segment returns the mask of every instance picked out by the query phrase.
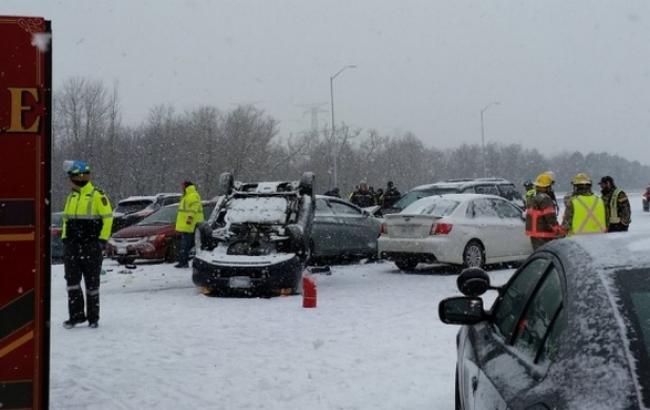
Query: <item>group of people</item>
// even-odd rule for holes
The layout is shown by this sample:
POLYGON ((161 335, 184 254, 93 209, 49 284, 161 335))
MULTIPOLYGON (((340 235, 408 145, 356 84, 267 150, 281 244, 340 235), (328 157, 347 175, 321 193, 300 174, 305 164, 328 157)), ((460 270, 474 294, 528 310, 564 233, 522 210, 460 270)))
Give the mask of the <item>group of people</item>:
MULTIPOLYGON (((378 205, 382 208, 390 208, 401 197, 401 193, 397 189, 392 181, 387 182, 386 190, 380 188, 375 191, 373 187, 368 185, 367 181, 362 180, 352 193, 349 195, 348 200, 352 203, 362 208, 374 206, 378 205)), ((325 196, 341 197, 340 191, 338 187, 336 187, 324 193, 325 196)))
MULTIPOLYGON (((64 168, 68 175, 72 188, 66 200, 63 212, 63 221, 61 237, 64 244, 64 275, 67 285, 69 318, 62 325, 68 329, 87 321, 90 328, 97 328, 99 319, 99 287, 104 248, 111 234, 113 219, 113 211, 107 195, 101 190, 95 187, 90 180, 90 166, 84 161, 64 161, 64 168), (82 277, 85 285, 85 303, 81 283, 82 277)), ((181 243, 177 268, 188 268, 189 254, 194 244, 194 233, 197 223, 203 221, 203 211, 200 196, 192 182, 184 181, 181 186, 183 191, 178 210, 175 228, 181 235, 181 243)))
POLYGON ((601 190, 601 196, 594 194, 592 190, 592 179, 585 173, 579 173, 572 178, 573 192, 564 198, 565 209, 560 224, 559 219, 559 208, 553 187, 555 183, 555 176, 551 171, 540 174, 534 181, 527 181, 524 185, 526 189, 526 233, 535 249, 552 240, 566 236, 585 234, 627 231, 631 222, 631 209, 629 201, 625 192, 616 186, 614 180, 611 176, 603 176, 599 183, 601 190))

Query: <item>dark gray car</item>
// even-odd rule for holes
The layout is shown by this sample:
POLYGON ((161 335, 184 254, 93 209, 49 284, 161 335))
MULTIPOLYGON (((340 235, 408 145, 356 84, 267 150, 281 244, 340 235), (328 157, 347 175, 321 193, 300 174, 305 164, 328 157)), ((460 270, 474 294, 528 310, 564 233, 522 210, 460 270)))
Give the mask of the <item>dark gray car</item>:
POLYGON ((381 221, 374 217, 368 212, 340 198, 317 195, 311 246, 312 256, 317 258, 332 257, 374 257, 377 253, 377 240, 380 233, 381 221))
POLYGON ((440 303, 440 318, 448 324, 464 324, 457 337, 456 409, 635 409, 650 408, 650 255, 647 234, 608 234, 577 237, 552 242, 534 253, 503 287, 497 288, 499 296, 490 311, 485 313, 480 295, 490 286, 486 273, 476 269, 464 271, 458 279, 459 289, 467 296, 446 299, 440 303))

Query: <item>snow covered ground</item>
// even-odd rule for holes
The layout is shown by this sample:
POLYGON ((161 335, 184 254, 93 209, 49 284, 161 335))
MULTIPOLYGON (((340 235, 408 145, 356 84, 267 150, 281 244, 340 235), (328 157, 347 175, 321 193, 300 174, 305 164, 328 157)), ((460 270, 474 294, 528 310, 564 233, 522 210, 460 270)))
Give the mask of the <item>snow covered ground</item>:
MULTIPOLYGON (((67 302, 62 265, 54 265, 52 270, 51 409, 453 409, 453 383, 456 327, 441 324, 437 315, 437 305, 442 298, 456 294, 456 275, 444 267, 423 267, 415 274, 403 274, 390 263, 359 264, 333 267, 332 276, 318 275, 318 308, 303 310, 300 295, 265 299, 210 298, 199 294, 191 282, 190 269, 176 269, 170 264, 147 264, 130 271, 106 260, 101 289, 101 319, 99 329, 89 329, 86 325, 66 331, 60 325, 67 317, 67 302)), ((632 230, 650 230, 650 214, 640 212, 639 195, 630 197, 634 208, 632 230)), ((514 270, 489 271, 495 284, 504 283, 514 270)))

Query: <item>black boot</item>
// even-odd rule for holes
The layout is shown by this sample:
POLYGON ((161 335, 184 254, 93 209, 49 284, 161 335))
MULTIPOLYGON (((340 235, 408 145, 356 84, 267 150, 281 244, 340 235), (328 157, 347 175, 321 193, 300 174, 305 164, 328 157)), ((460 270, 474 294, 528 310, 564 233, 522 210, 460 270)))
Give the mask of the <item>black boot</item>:
POLYGON ((98 326, 98 322, 90 322, 89 325, 90 328, 97 328, 98 326))
POLYGON ((84 323, 86 320, 85 316, 81 318, 77 319, 69 319, 63 322, 63 327, 67 329, 71 329, 72 328, 76 325, 82 323, 84 323))

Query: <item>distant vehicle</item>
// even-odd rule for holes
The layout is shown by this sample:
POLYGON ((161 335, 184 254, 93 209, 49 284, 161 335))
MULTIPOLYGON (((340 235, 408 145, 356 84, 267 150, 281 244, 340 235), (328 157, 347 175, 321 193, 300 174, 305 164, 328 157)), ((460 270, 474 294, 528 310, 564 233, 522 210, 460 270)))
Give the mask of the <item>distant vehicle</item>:
POLYGON ((377 253, 377 241, 382 223, 368 211, 339 198, 317 195, 315 212, 310 245, 312 258, 316 260, 323 258, 358 257, 375 257, 377 253))
POLYGON ((64 252, 62 239, 61 239, 63 219, 63 212, 56 212, 51 215, 50 233, 51 243, 51 257, 52 263, 61 263, 63 259, 64 252))
MULTIPOLYGON (((157 260, 163 260, 167 262, 177 261, 180 239, 180 234, 175 231, 175 226, 178 204, 165 206, 134 225, 121 229, 112 235, 107 244, 106 251, 108 257, 115 259, 121 264, 129 264, 138 259, 157 260)), ((205 219, 209 218, 211 212, 215 205, 216 201, 203 201, 203 208, 205 219)))
POLYGON ((650 252, 646 234, 615 234, 579 236, 552 242, 537 250, 503 287, 493 288, 487 274, 479 269, 467 269, 458 278, 458 288, 465 296, 444 299, 439 306, 439 316, 444 323, 462 325, 457 337, 456 394, 456 409, 555 409, 562 410, 585 409, 630 410, 650 408, 650 264, 650 252), (498 290, 498 298, 490 310, 485 311, 481 295, 488 289, 498 290))
POLYGON ((493 195, 500 196, 507 199, 521 208, 525 208, 525 203, 523 197, 512 182, 502 178, 476 178, 474 179, 451 179, 432 184, 418 186, 412 189, 404 195, 391 207, 382 210, 383 214, 397 213, 419 199, 428 196, 455 193, 472 193, 493 195))
POLYGON ((246 296, 256 295, 269 296, 299 292, 303 269, 309 257, 309 246, 314 216, 313 173, 304 173, 300 181, 260 182, 246 183, 234 181, 232 174, 224 172, 219 179, 218 192, 221 196, 209 221, 198 224, 196 239, 196 255, 192 263, 192 281, 207 294, 228 294, 246 296))
POLYGON ((132 196, 119 201, 113 212, 113 232, 116 232, 123 228, 134 224, 142 220, 146 217, 154 213, 162 207, 167 205, 179 203, 182 195, 178 193, 162 193, 150 196, 132 196))
POLYGON ((645 212, 649 212, 650 210, 650 184, 646 189, 645 193, 642 195, 642 199, 643 211, 645 212))
POLYGON ((380 256, 394 261, 398 268, 405 270, 413 270, 419 262, 432 263, 436 262, 473 267, 480 267, 490 264, 525 260, 532 251, 530 241, 525 234, 525 221, 522 210, 504 198, 491 195, 467 194, 447 194, 425 197, 412 203, 398 214, 386 215, 378 245, 380 256))

